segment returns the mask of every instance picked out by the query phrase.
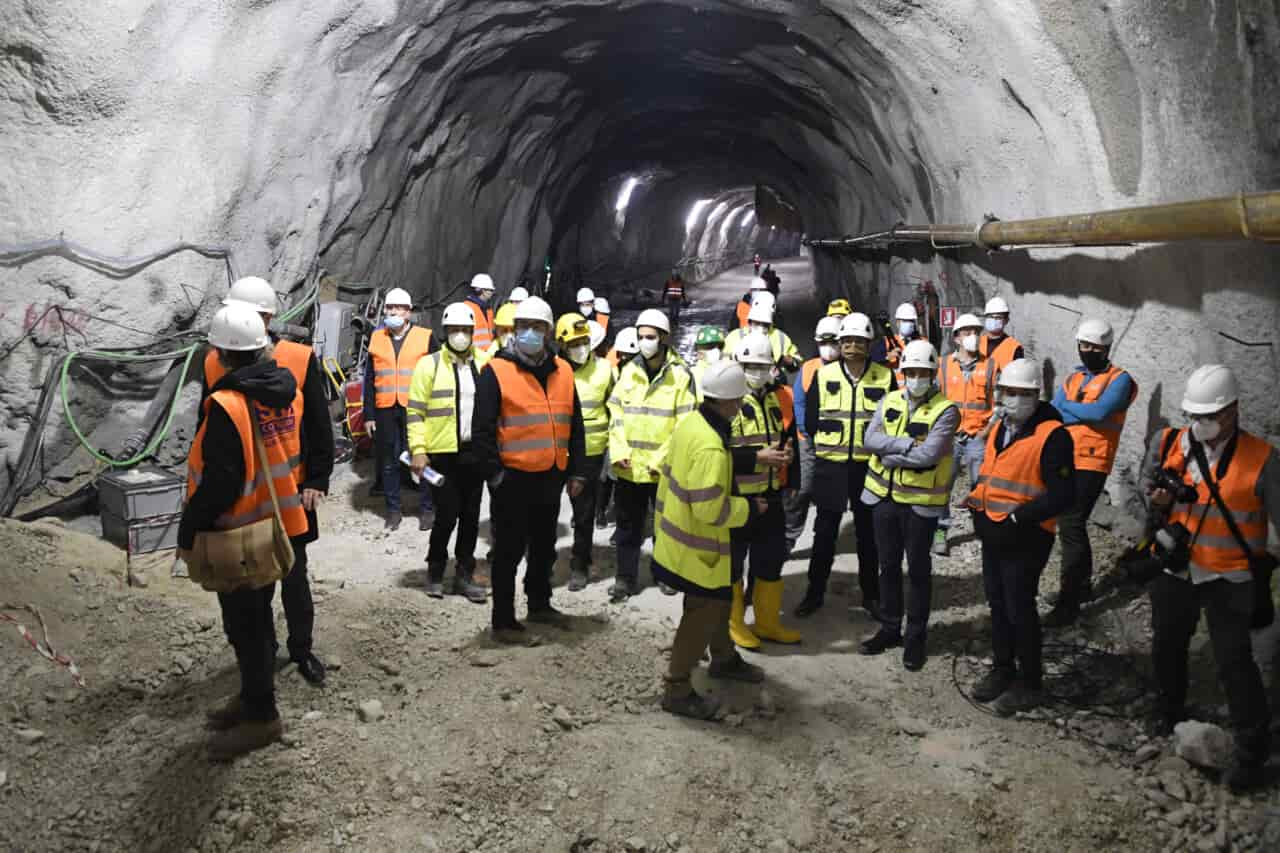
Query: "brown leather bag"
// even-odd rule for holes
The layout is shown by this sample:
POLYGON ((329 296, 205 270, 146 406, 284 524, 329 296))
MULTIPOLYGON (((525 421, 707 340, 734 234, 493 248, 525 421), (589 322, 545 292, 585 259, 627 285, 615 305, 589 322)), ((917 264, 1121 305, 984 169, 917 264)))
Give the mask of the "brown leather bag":
POLYGON ((255 590, 284 579, 293 567, 294 551, 282 521, 278 499, 256 417, 252 417, 253 439, 261 468, 266 477, 274 511, 272 516, 243 527, 222 531, 205 531, 196 534, 192 551, 182 554, 188 566, 189 578, 209 591, 227 593, 246 586, 255 590))

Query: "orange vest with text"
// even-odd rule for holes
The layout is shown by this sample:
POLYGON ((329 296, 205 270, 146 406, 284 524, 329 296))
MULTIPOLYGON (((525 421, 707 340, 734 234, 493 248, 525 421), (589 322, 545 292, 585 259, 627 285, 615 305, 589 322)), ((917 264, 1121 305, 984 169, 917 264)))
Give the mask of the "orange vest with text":
MULTIPOLYGON (((1076 469, 1108 473, 1112 470, 1127 412, 1127 407, 1112 414, 1104 422, 1076 423, 1066 427, 1072 435, 1075 448, 1074 460, 1076 469)), ((1071 402, 1092 403, 1097 401, 1112 381, 1125 372, 1111 365, 1106 372, 1095 375, 1085 382, 1085 374, 1081 371, 1074 372, 1064 383, 1064 395, 1071 402)), ((1130 406, 1136 398, 1138 393, 1137 383, 1130 377, 1130 406)))
MULTIPOLYGON (((1032 435, 1018 439, 1002 450, 995 449, 999 428, 993 428, 987 436, 985 455, 976 485, 964 502, 967 506, 984 514, 994 522, 1003 521, 1020 506, 1046 493, 1047 489, 1041 474, 1041 458, 1043 448, 1051 433, 1063 425, 1058 421, 1045 421, 1038 424, 1032 435)), ((1042 528, 1051 533, 1056 532, 1056 517, 1040 522, 1042 528)))
POLYGON ((416 363, 430 351, 431 330, 418 326, 414 326, 409 329, 397 355, 388 329, 377 329, 371 337, 368 348, 370 363, 368 369, 374 370, 375 407, 381 409, 408 405, 411 379, 416 363))
POLYGON ((555 358, 555 368, 548 377, 545 389, 534 375, 507 358, 496 358, 488 364, 498 380, 501 401, 498 421, 497 438, 500 459, 504 467, 527 472, 544 472, 554 468, 564 472, 567 468, 575 389, 573 369, 564 359, 555 358))

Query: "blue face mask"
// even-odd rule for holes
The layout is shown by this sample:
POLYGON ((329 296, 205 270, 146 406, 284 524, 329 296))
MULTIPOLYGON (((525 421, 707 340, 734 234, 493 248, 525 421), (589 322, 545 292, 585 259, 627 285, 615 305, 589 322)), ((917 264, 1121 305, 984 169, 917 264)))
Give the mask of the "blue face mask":
POLYGON ((386 327, 393 330, 397 330, 403 327, 405 323, 405 318, 397 315, 387 315, 384 319, 384 323, 386 327))
POLYGON ((543 350, 545 336, 541 331, 530 328, 526 328, 516 331, 515 336, 515 343, 522 353, 528 356, 535 356, 543 350))

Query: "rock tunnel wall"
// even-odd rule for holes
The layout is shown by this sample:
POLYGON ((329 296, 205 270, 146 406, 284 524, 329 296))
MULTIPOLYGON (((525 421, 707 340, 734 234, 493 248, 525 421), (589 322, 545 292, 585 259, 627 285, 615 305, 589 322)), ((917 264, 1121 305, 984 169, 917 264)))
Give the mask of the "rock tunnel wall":
MULTIPOLYGON (((626 271, 643 262, 670 264, 691 195, 764 184, 795 205, 810 236, 855 233, 906 220, 972 221, 988 211, 1008 218, 1267 188, 1280 178, 1277 83, 1280 28, 1274 4, 1253 0, 1204 3, 1131 0, 1086 5, 1068 0, 858 0, 786 2, 606 0, 406 3, 304 0, 87 4, 61 0, 32 0, 0 9, 0 244, 22 244, 61 233, 113 255, 137 255, 180 238, 234 247, 241 271, 267 275, 282 293, 296 289, 320 266, 341 278, 406 286, 425 302, 440 301, 472 273, 487 268, 504 292, 523 276, 540 274, 544 256, 626 271), (672 174, 649 202, 638 196, 616 259, 602 230, 621 179, 642 172, 672 174)), ((1135 459, 1137 437, 1175 411, 1180 380, 1198 359, 1221 358, 1242 368, 1250 425, 1277 433, 1276 258, 1265 249, 1226 245, 937 258, 894 257, 875 264, 818 256, 819 295, 847 294, 876 307, 903 299, 918 279, 949 282, 947 299, 973 304, 996 292, 1014 297, 1014 329, 1060 371, 1071 365, 1068 334, 1079 312, 1104 312, 1123 333, 1116 355, 1149 391, 1127 435, 1124 463, 1135 459)), ((39 381, 62 346, 124 346, 205 322, 227 283, 221 264, 184 254, 120 281, 54 257, 0 268, 0 451, 11 464, 34 412, 39 381)), ((112 388, 82 379, 76 402, 103 447, 114 439, 105 417, 135 418, 148 395, 142 376, 112 388)), ((56 462, 74 445, 58 420, 46 432, 46 456, 56 462)), ((87 467, 79 453, 63 474, 87 467)))

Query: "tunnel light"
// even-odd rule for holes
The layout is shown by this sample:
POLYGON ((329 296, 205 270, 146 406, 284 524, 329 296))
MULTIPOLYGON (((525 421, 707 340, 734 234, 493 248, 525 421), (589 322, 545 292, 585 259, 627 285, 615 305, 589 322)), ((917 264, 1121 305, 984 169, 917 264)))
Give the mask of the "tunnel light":
POLYGON ((686 218, 685 224, 686 228, 686 239, 688 239, 690 233, 697 223, 702 212, 706 207, 712 203, 713 199, 704 199, 696 201, 686 218))
POLYGON ((755 211, 753 207, 747 209, 747 213, 741 224, 744 228, 751 225, 755 218, 755 211))
POLYGON ((633 192, 636 186, 640 183, 640 179, 635 177, 630 177, 624 184, 615 203, 615 212, 619 214, 623 214, 628 206, 633 192))
POLYGON ((728 239, 728 235, 734 221, 745 208, 743 207, 738 207, 729 212, 721 226, 720 233, 720 238, 723 242, 728 239))

